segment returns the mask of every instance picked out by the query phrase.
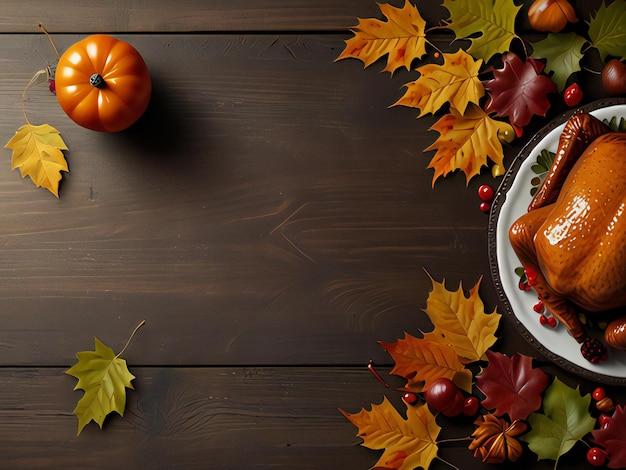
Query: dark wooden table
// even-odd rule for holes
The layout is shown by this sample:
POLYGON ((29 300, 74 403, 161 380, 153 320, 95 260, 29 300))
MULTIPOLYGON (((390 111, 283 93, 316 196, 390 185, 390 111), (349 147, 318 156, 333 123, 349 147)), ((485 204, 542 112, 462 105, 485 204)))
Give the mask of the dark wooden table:
MULTIPOLYGON (((32 122, 55 125, 67 142, 70 172, 64 176, 58 200, 10 169, 10 151, 5 149, 0 179, 1 313, 0 342, 0 468, 201 468, 368 469, 380 455, 359 446, 355 428, 337 410, 355 412, 387 395, 397 404, 400 394, 383 388, 365 368, 371 358, 385 375, 392 361, 377 343, 430 328, 422 309, 432 285, 424 270, 453 289, 472 286, 483 276, 480 292, 488 312, 500 306, 490 277, 487 238, 488 217, 479 211, 476 190, 481 183, 498 184, 486 173, 466 184, 462 174, 431 185, 430 155, 422 152, 437 136, 428 130, 436 118, 416 119, 416 110, 390 107, 414 75, 401 71, 391 77, 377 64, 366 71, 356 59, 334 63, 358 17, 381 17, 376 2, 368 0, 143 0, 100 2, 3 0, 0 21, 0 136, 7 141, 22 123, 21 94, 33 73, 56 58, 38 23, 46 25, 60 51, 91 33, 106 32, 130 41, 144 56, 153 76, 154 92, 149 111, 135 127, 116 135, 83 130, 68 119, 45 86, 30 90, 25 107, 32 122), (101 432, 93 422, 77 437, 77 418, 71 413, 82 392, 73 392, 76 380, 64 373, 79 351, 93 349, 94 335, 118 352, 136 324, 146 320, 124 355, 136 379, 123 417, 110 416, 101 432)), ((497 349, 507 354, 522 353, 541 358, 507 318, 503 318, 497 349)), ((485 468, 462 443, 442 446, 441 455, 461 469, 485 468)), ((588 393, 595 385, 540 359, 543 370, 588 393)), ((437 24, 445 13, 436 2, 420 1, 420 7, 429 24, 437 24)), ((563 468, 584 468, 584 449, 562 459, 563 468)), ((530 456, 518 467, 552 468, 553 462, 535 462, 530 456)), ((523 139, 506 148, 507 165, 523 144, 523 139)), ((624 389, 606 387, 617 401, 626 402, 624 389)), ((590 11, 596 2, 575 1, 579 12, 590 11)), ((546 121, 537 119, 529 129, 538 130, 546 121)), ((433 469, 450 468, 438 461, 433 469)))

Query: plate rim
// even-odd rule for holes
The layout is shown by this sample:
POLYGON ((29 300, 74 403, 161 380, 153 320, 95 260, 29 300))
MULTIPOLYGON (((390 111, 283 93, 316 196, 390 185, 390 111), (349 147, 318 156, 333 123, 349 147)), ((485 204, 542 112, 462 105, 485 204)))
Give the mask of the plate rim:
POLYGON ((532 347, 552 363, 571 373, 586 379, 610 385, 626 386, 626 377, 618 377, 589 370, 564 358, 541 344, 515 314, 505 291, 499 274, 497 250, 497 223, 506 195, 509 190, 522 163, 529 157, 540 141, 556 128, 562 125, 575 114, 589 112, 611 106, 626 105, 626 98, 609 98, 594 101, 578 108, 566 111, 557 116, 539 130, 520 150, 505 173, 494 197, 489 215, 488 236, 488 252, 491 277, 497 292, 499 302, 504 309, 505 316, 512 321, 518 332, 532 347))

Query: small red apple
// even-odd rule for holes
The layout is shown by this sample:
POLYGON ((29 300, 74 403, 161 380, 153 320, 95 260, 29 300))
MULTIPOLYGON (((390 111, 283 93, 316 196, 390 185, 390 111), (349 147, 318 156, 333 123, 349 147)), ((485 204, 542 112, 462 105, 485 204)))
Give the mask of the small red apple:
POLYGON ((429 388, 425 391, 424 396, 425 400, 429 406, 449 417, 457 416, 463 411, 465 399, 459 389, 451 380, 442 377, 433 381, 429 388))
POLYGON ((620 95, 626 93, 626 64, 617 59, 611 59, 604 67, 601 74, 602 84, 606 92, 610 95, 620 95))

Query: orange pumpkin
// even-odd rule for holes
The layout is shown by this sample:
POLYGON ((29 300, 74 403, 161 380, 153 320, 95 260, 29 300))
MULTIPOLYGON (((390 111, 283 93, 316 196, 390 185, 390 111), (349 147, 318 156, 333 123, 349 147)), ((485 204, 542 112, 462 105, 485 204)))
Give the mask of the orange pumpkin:
POLYGON ((128 43, 104 34, 96 34, 88 37, 74 44, 63 53, 58 62, 55 79, 56 95, 62 108, 72 120, 81 126, 96 131, 117 132, 127 128, 137 121, 145 111, 150 100, 152 87, 148 69, 143 59, 136 49, 128 43))

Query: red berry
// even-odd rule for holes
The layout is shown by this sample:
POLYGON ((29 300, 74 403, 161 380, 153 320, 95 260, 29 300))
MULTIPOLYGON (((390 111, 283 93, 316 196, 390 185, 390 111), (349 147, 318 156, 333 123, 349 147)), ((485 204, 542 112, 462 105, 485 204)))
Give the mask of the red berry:
POLYGON ((538 313, 543 313, 545 309, 542 301, 540 300, 533 306, 533 310, 538 313))
POLYGON ((550 328, 555 328, 557 325, 557 321, 555 317, 551 316, 547 319, 548 326, 552 327, 550 328))
POLYGON ((540 324, 544 326, 548 324, 548 319, 546 315, 541 315, 539 319, 540 323, 540 324))
POLYGON ((533 268, 532 267, 528 267, 526 268, 525 269, 525 273, 528 280, 528 284, 531 286, 535 285, 538 275, 537 271, 533 268))
POLYGON ((592 392, 592 396, 595 401, 599 401, 603 399, 606 395, 605 391, 602 387, 598 387, 592 392))
POLYGON ((484 184, 486 185, 481 185, 478 190, 478 194, 481 200, 487 202, 489 202, 493 200, 495 194, 494 190, 491 186, 484 184))
POLYGON ((56 90, 55 81, 54 79, 50 79, 48 80, 49 84, 49 89, 52 94, 56 94, 56 90))
POLYGON ((587 455, 587 459, 590 464, 597 467, 604 465, 606 458, 606 452, 602 449, 598 447, 593 447, 588 450, 587 455))
POLYGON ((518 285, 519 289, 523 291, 527 291, 530 290, 530 287, 526 281, 522 280, 520 280, 518 285))
POLYGON ((491 208, 491 204, 489 202, 483 201, 480 204, 479 209, 480 207, 481 212, 486 213, 488 213, 489 212, 491 208))
POLYGON ((601 429, 605 428, 609 423, 611 421, 611 417, 603 413, 598 418, 598 422, 600 426, 601 429))
POLYGON ((583 93, 581 89, 578 84, 574 83, 567 88, 564 92, 564 100, 566 104, 571 107, 577 106, 581 101, 583 97, 583 93))
POLYGON ((463 414, 467 416, 474 416, 477 414, 479 405, 479 401, 476 397, 472 396, 465 398, 463 409, 463 414))
POLYGON ((407 392, 403 395, 403 399, 406 403, 410 405, 414 405, 418 400, 418 398, 416 394, 411 392, 407 392))

